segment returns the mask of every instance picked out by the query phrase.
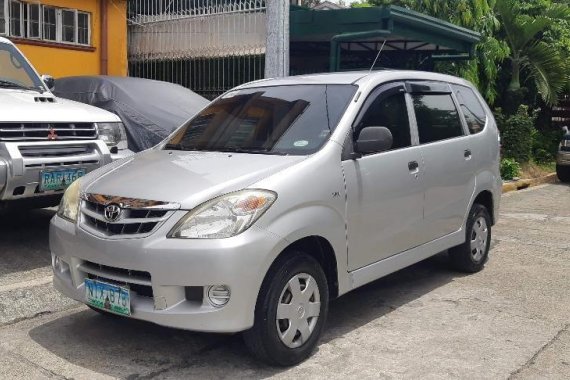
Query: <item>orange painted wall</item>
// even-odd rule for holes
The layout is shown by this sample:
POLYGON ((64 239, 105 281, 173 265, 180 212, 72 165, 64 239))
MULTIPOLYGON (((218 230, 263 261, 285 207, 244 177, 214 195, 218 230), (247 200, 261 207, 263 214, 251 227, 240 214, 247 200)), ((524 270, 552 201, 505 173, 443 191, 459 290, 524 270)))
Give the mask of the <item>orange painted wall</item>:
POLYGON ((18 47, 32 63, 40 74, 49 74, 57 78, 66 76, 83 75, 101 75, 100 58, 100 25, 101 21, 100 8, 100 1, 108 1, 108 22, 109 30, 108 53, 108 75, 127 76, 127 36, 126 13, 126 1, 122 0, 42 0, 42 4, 77 9, 91 13, 91 41, 94 51, 86 51, 74 50, 59 46, 55 47, 36 46, 22 42, 15 41, 18 47))

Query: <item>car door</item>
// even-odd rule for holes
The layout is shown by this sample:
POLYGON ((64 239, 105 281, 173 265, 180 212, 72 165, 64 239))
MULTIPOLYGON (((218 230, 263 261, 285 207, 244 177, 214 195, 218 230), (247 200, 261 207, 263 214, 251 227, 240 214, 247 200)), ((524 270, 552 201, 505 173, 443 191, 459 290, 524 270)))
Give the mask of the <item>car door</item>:
POLYGON ((458 111, 457 102, 449 84, 440 82, 431 83, 427 82, 412 83, 408 82, 406 88, 412 101, 414 112, 413 116, 417 129, 421 152, 424 160, 425 168, 424 187, 425 185, 424 225, 420 232, 423 241, 431 241, 461 229, 475 186, 474 168, 471 164, 473 157, 472 142, 458 111))
POLYGON ((415 135, 412 131, 408 114, 411 106, 407 100, 403 83, 393 83, 375 89, 367 99, 353 126, 354 132, 347 140, 345 148, 351 149, 354 139, 362 128, 369 126, 382 126, 388 128, 393 136, 392 148, 387 151, 367 155, 356 159, 346 154, 342 163, 346 181, 347 207, 348 265, 350 270, 355 270, 421 244, 417 234, 422 224, 423 190, 422 184, 422 159, 415 135))

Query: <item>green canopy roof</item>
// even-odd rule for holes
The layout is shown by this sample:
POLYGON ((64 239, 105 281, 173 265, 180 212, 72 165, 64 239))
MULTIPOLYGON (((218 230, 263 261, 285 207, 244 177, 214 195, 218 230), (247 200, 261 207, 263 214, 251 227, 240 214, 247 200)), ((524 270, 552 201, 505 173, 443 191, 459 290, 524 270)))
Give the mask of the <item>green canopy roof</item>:
POLYGON ((321 11, 295 7, 290 13, 290 39, 292 43, 299 42, 330 42, 330 71, 338 71, 342 44, 344 50, 378 50, 379 46, 384 45, 383 51, 395 50, 402 52, 408 51, 429 53, 433 59, 468 59, 472 57, 475 45, 480 39, 480 34, 433 17, 404 8, 396 6, 382 6, 384 7, 353 8, 321 11))

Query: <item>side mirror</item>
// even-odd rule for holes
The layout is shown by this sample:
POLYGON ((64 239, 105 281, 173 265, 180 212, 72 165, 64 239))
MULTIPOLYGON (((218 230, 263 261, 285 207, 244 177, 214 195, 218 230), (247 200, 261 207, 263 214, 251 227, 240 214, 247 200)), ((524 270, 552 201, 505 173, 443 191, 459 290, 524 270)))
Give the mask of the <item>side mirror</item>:
POLYGON ((564 135, 569 135, 570 133, 569 128, 567 126, 563 126, 562 128, 564 135))
POLYGON ((388 150, 392 147, 393 141, 393 137, 389 129, 385 127, 373 126, 369 126, 363 128, 360 132, 357 140, 355 144, 355 151, 362 154, 376 153, 388 150))
POLYGON ((43 75, 42 74, 41 79, 51 92, 54 89, 55 85, 55 80, 52 76, 48 75, 43 75))

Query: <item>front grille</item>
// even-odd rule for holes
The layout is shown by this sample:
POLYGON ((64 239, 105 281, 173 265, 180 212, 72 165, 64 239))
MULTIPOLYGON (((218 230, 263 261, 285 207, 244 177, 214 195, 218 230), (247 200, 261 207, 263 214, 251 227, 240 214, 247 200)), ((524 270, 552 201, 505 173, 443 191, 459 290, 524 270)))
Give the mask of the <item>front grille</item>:
POLYGON ((95 139, 98 137, 97 128, 95 123, 0 123, 0 141, 23 141, 76 140, 84 140, 95 139))
POLYGON ((162 202, 118 197, 114 197, 92 194, 85 194, 82 198, 81 206, 83 227, 96 234, 112 238, 125 237, 139 237, 148 235, 157 229, 180 205, 162 202), (109 220, 105 215, 105 208, 110 204, 120 206, 120 215, 114 220, 109 220))
POLYGON ((86 274, 89 279, 97 280, 119 286, 126 286, 133 292, 140 296, 153 298, 153 293, 151 283, 151 276, 149 272, 112 267, 87 261, 84 261, 79 267, 80 270, 86 274))

